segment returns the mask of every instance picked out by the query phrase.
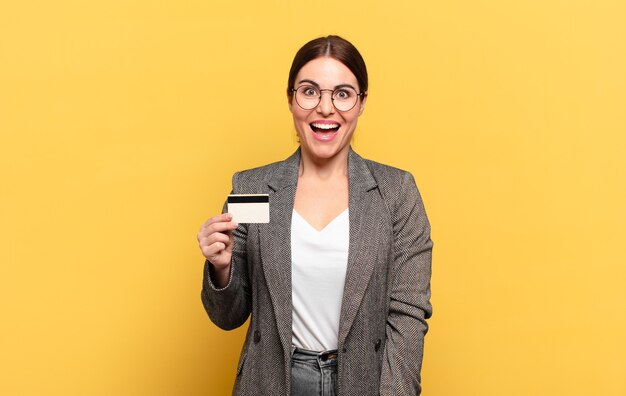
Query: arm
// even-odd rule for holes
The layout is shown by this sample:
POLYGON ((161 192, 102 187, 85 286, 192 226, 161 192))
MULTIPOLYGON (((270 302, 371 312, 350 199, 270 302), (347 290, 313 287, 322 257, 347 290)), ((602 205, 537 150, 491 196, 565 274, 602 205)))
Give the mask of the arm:
POLYGON ((432 314, 432 308, 430 302, 430 285, 432 246, 430 235, 430 227, 421 198, 411 174, 405 173, 394 214, 393 223, 394 240, 393 247, 392 280, 390 294, 390 302, 386 328, 386 341, 383 359, 380 386, 380 395, 419 395, 421 391, 420 378, 424 344, 424 337, 428 329, 426 321, 432 314))
MULTIPOLYGON (((239 327, 246 321, 251 311, 251 295, 249 275, 247 265, 246 252, 247 224, 239 224, 236 229, 232 231, 232 253, 227 283, 221 288, 217 286, 218 282, 215 266, 209 260, 205 260, 201 298, 205 309, 212 321, 222 329, 229 330, 239 327)), ((233 177, 233 190, 236 190, 236 181, 237 173, 233 177)), ((222 212, 226 212, 227 207, 225 203, 222 212)))

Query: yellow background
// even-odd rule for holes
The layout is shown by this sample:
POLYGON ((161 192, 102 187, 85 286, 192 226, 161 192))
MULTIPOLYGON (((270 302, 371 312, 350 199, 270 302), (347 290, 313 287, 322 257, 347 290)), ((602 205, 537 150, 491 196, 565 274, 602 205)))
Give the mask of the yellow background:
POLYGON ((335 33, 354 41, 367 61, 371 79, 370 96, 353 145, 362 156, 410 170, 416 176, 432 225, 435 244, 432 285, 434 310, 422 374, 425 396, 476 395, 626 395, 626 22, 626 3, 617 0, 579 1, 286 1, 245 2, 116 0, 100 1, 0 1, 0 395, 224 395, 230 392, 244 329, 223 333, 207 319, 200 301, 202 259, 194 236, 205 218, 220 211, 234 171, 285 158, 297 147, 284 93, 288 70, 295 51, 310 38, 335 33))

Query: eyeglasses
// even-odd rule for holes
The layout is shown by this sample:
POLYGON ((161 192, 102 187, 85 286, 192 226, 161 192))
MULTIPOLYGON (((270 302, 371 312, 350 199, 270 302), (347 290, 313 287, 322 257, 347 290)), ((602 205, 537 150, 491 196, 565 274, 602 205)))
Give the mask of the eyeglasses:
POLYGON ((317 107, 321 100, 321 94, 325 91, 331 92, 331 99, 334 106, 338 111, 346 112, 354 108, 357 103, 359 97, 363 97, 364 93, 357 93, 352 87, 341 87, 333 90, 329 89, 320 89, 311 85, 302 85, 295 89, 290 90, 295 93, 295 101, 303 110, 311 110, 317 107))

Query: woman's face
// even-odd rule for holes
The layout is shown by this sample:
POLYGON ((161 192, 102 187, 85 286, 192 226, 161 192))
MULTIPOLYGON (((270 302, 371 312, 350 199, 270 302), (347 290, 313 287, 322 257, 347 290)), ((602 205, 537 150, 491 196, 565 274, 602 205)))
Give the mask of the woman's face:
POLYGON ((290 109, 301 145, 304 154, 315 160, 331 159, 341 153, 347 153, 352 136, 356 127, 358 118, 363 111, 366 97, 365 95, 358 99, 356 105, 351 110, 343 112, 336 109, 333 104, 330 91, 343 86, 351 86, 356 92, 360 92, 357 80, 353 73, 344 64, 330 57, 319 57, 305 64, 300 70, 296 76, 294 87, 296 89, 303 85, 309 85, 321 89, 321 100, 315 108, 308 110, 301 108, 296 101, 294 94, 289 103, 290 109))

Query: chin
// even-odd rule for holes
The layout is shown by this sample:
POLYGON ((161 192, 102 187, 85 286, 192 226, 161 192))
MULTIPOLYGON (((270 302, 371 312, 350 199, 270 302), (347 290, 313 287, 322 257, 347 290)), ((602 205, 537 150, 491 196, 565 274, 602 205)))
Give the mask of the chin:
POLYGON ((330 159, 336 156, 341 153, 345 150, 347 150, 349 146, 341 147, 334 146, 332 147, 327 146, 325 147, 308 147, 306 150, 309 155, 313 158, 324 159, 330 159))

